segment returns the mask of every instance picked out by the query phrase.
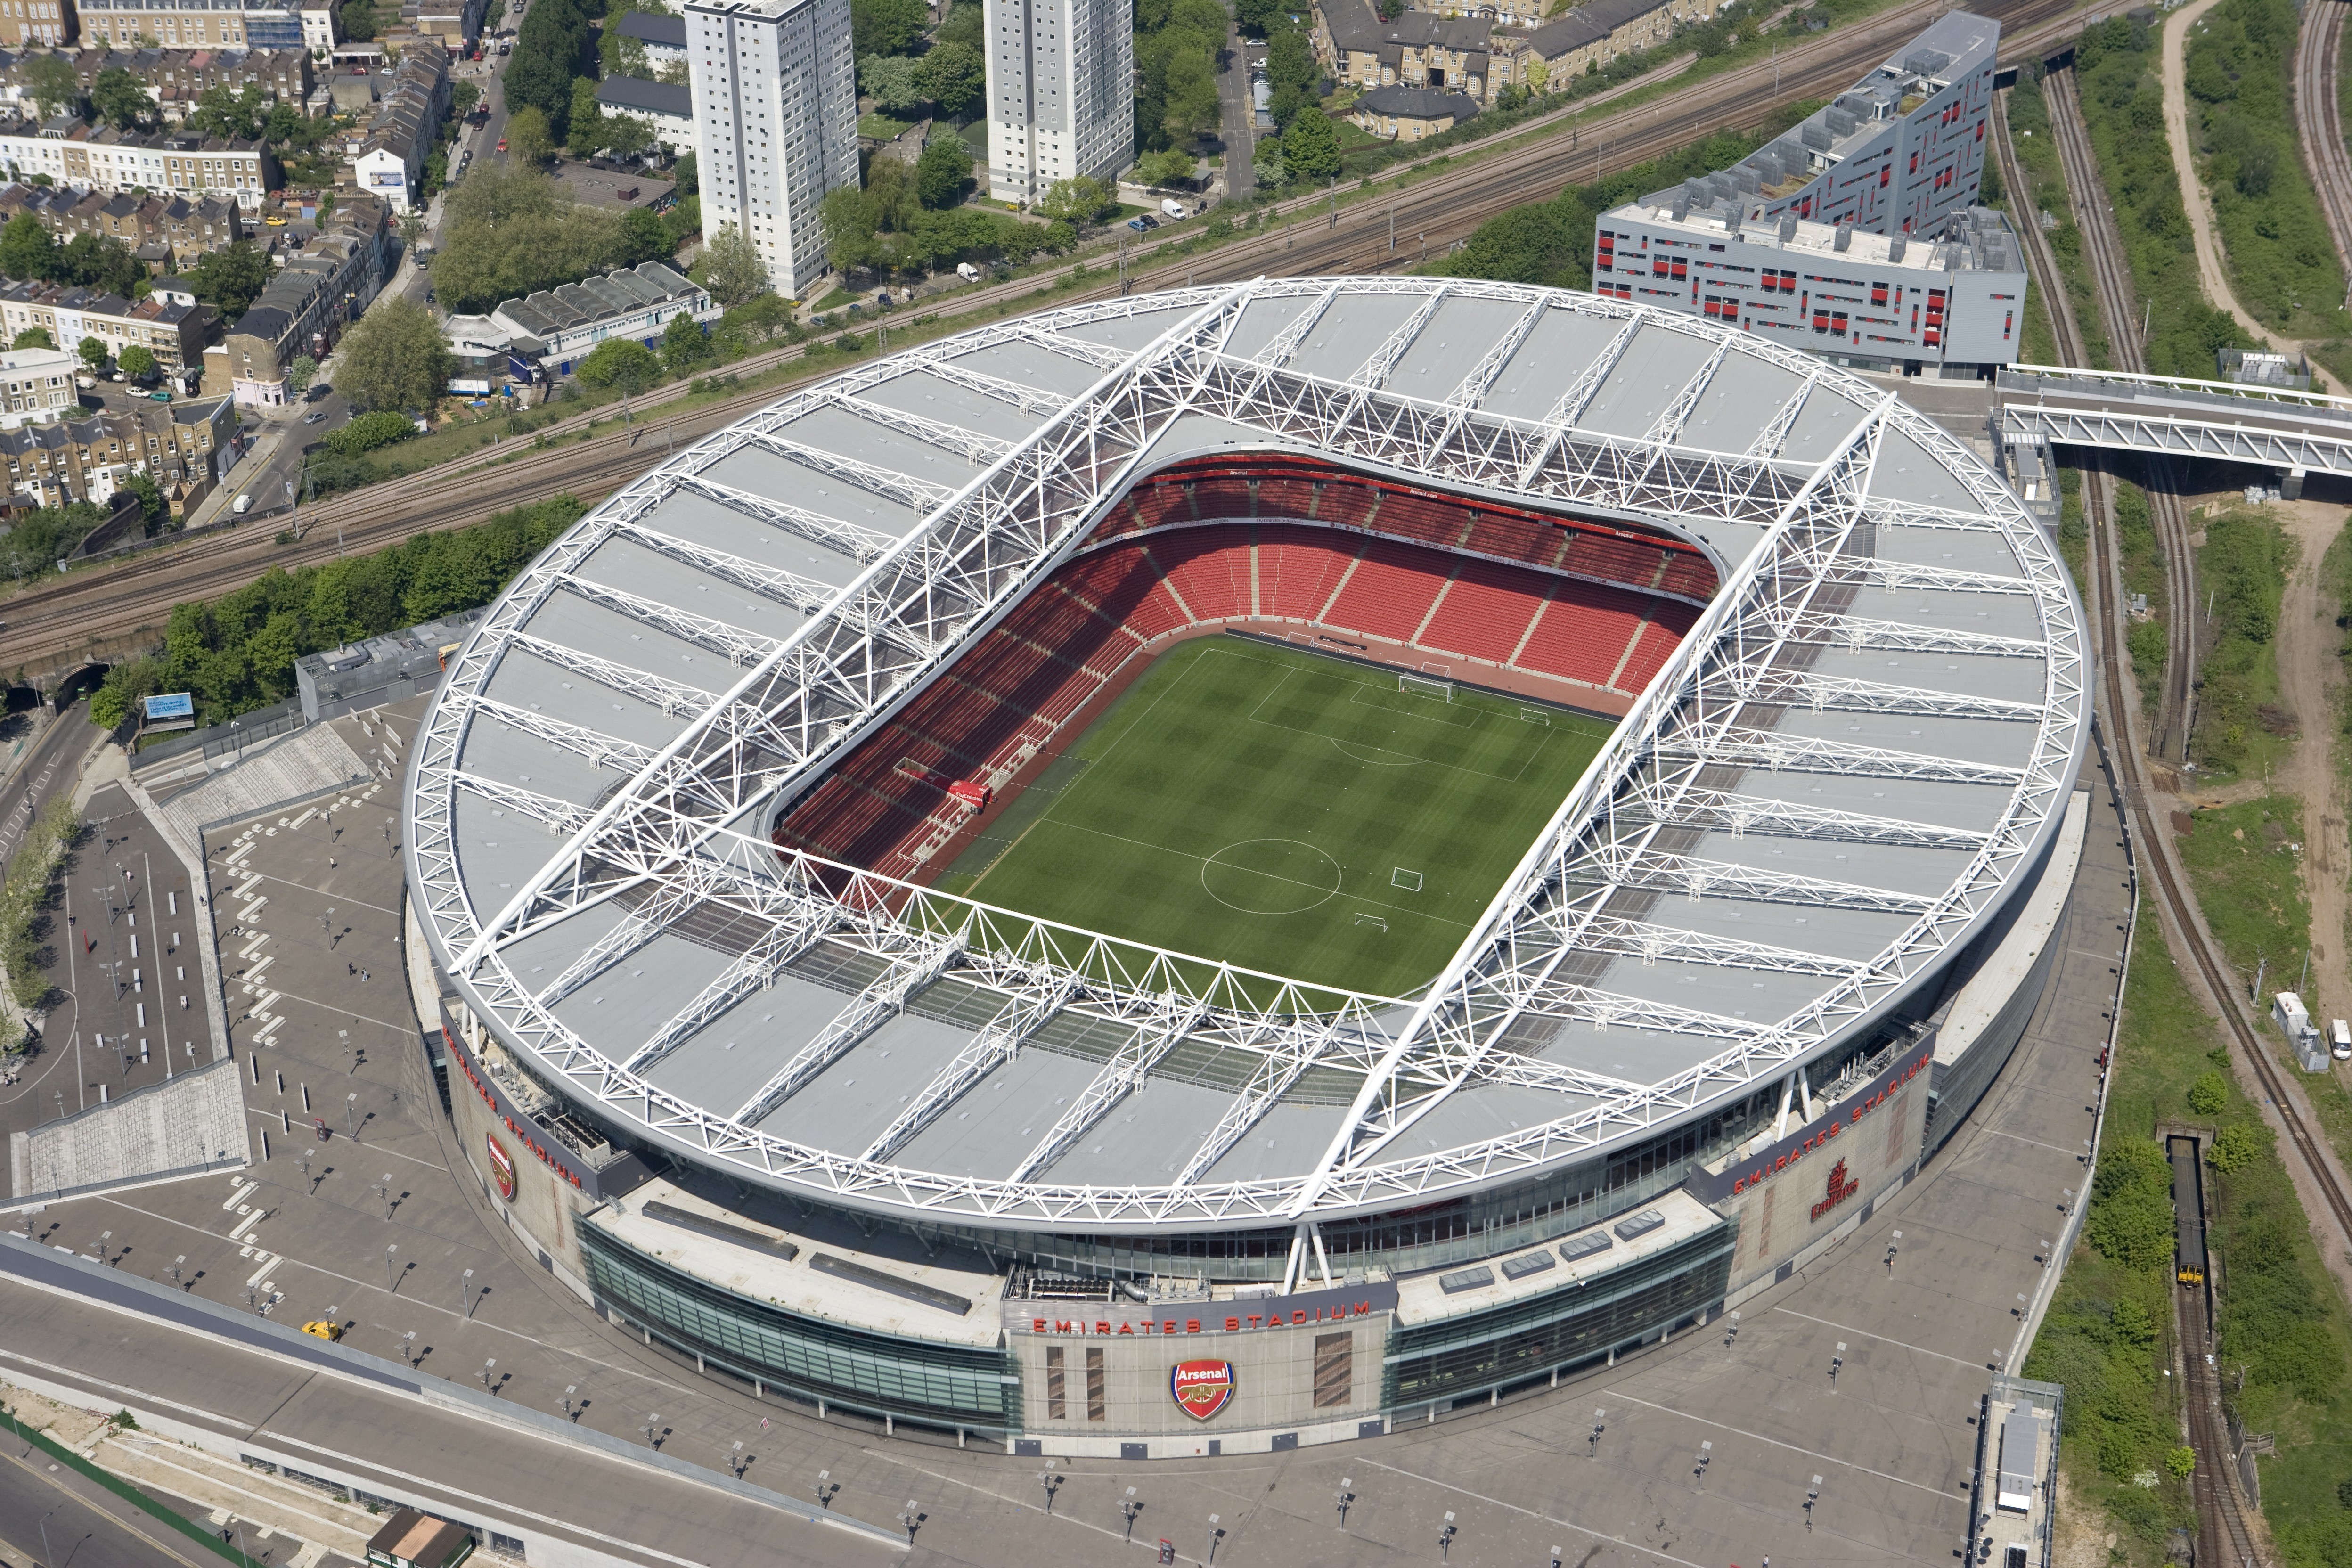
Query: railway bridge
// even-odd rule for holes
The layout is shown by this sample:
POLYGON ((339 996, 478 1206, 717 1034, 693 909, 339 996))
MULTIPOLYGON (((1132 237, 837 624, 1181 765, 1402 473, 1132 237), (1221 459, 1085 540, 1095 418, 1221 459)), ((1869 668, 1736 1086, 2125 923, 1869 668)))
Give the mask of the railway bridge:
POLYGON ((2265 467, 2280 473, 2282 492, 2292 500, 2307 473, 2352 476, 2352 398, 2274 387, 2121 372, 2020 364, 2002 369, 1994 391, 1994 417, 2003 445, 2027 443, 2217 459, 2265 467))

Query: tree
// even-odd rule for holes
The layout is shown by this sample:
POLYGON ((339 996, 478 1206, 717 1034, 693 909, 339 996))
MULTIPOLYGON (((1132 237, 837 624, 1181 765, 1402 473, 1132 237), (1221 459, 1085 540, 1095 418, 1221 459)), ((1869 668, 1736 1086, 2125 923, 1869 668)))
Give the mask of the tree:
POLYGON ((971 113, 980 106, 985 94, 985 60, 979 47, 962 42, 935 42, 919 63, 918 75, 922 95, 934 103, 941 114, 952 119, 971 113))
POLYGON ((248 240, 204 254, 179 279, 202 302, 213 305, 226 325, 230 325, 242 316, 269 280, 270 266, 259 248, 248 240))
MULTIPOLYGON (((597 81, 583 76, 572 81, 569 110, 567 143, 575 157, 593 156, 603 145, 604 126, 600 102, 597 97, 597 81)), ((511 146, 513 134, 510 121, 509 141, 511 146)))
POLYGON ((124 348, 118 357, 118 367, 125 376, 136 381, 145 381, 155 374, 158 363, 152 351, 143 345, 133 344, 124 348))
POLYGON ((951 43, 965 45, 978 50, 985 45, 984 11, 980 0, 956 0, 932 35, 935 46, 951 43))
POLYGON ((452 116, 462 118, 470 113, 481 100, 482 93, 479 86, 471 80, 460 80, 453 84, 451 91, 452 116))
POLYGON ((343 456, 356 456, 413 437, 417 434, 413 418, 399 411, 386 410, 361 414, 327 437, 328 447, 343 456))
POLYGON ((615 388, 628 395, 639 395, 662 381, 661 361, 642 344, 631 339, 615 338, 598 344, 582 363, 576 374, 583 384, 597 389, 615 388))
POLYGON ((95 373, 107 363, 110 356, 108 345, 102 341, 93 336, 85 336, 77 346, 78 356, 95 373))
POLYGON ((11 344, 12 350, 42 349, 54 349, 56 345, 49 333, 46 329, 36 327, 23 330, 16 335, 11 344))
POLYGON ((917 184, 919 200, 925 208, 936 210, 959 205, 971 183, 972 158, 961 141, 951 133, 934 134, 925 144, 917 164, 917 184))
POLYGON ((604 150, 615 157, 629 158, 654 150, 658 144, 657 134, 651 121, 645 117, 626 114, 601 116, 601 143, 604 150))
POLYGON ((342 34, 352 41, 370 41, 376 37, 379 28, 378 21, 372 0, 345 0, 339 12, 342 34))
POLYGON ((1267 37, 1271 29, 1286 22, 1287 17, 1277 0, 1236 0, 1235 14, 1239 30, 1251 37, 1263 38, 1267 37))
POLYGON ((224 83, 217 83, 205 90, 184 123, 198 133, 247 142, 258 136, 268 108, 260 83, 252 83, 240 89, 233 89, 224 83))
POLYGON ((663 333, 662 360, 672 375, 684 375, 711 356, 711 344, 702 326, 690 313, 682 312, 670 320, 663 333))
POLYGON ((22 68, 23 90, 34 100, 43 119, 51 118, 79 101, 82 92, 79 78, 71 58, 62 54, 44 53, 30 59, 22 68))
POLYGON ((1531 92, 1542 93, 1547 88, 1550 68, 1548 61, 1538 55, 1533 55, 1528 59, 1525 69, 1528 87, 1531 92))
POLYGON ((635 266, 646 261, 658 260, 667 262, 674 258, 678 244, 664 217, 647 208, 635 207, 624 214, 620 224, 626 258, 623 265, 635 266))
POLYGON ((1147 185, 1168 185, 1189 181, 1193 177, 1198 162, 1189 152, 1169 149, 1145 154, 1138 163, 1135 173, 1138 182, 1147 185))
POLYGON ((557 149, 557 142, 548 116, 537 107, 526 107, 509 116, 507 137, 510 151, 518 160, 528 165, 542 165, 553 157, 557 149))
POLYGON ((722 308, 731 310, 772 289, 769 269, 755 243, 734 224, 722 225, 709 239, 693 269, 693 277, 722 308))
POLYGON ((697 153, 689 152, 678 156, 671 172, 675 193, 680 199, 698 194, 698 162, 697 153))
POLYGON ((929 23, 925 0, 851 0, 853 52, 861 60, 868 55, 898 55, 908 50, 929 23))
POLYGON ((734 335, 747 339, 756 331, 764 342, 772 342, 780 332, 790 333, 793 330, 793 306, 771 289, 729 310, 721 323, 723 329, 734 335))
POLYGON ((878 109, 896 113, 912 110, 923 96, 919 84, 918 63, 906 56, 875 54, 861 58, 857 68, 859 91, 874 99, 878 109))
POLYGON ((1090 222, 1115 206, 1115 196, 1102 181, 1085 176, 1076 176, 1055 182, 1035 205, 1039 215, 1077 225, 1090 222))
POLYGON ((315 379, 319 367, 315 359, 307 354, 298 355, 288 369, 289 389, 298 394, 305 392, 315 379))
POLYGON ((1312 184, 1320 184, 1338 175, 1340 166, 1337 133, 1329 119, 1316 110, 1301 113, 1283 139, 1283 157, 1291 178, 1312 184))
POLYGON ((1215 131, 1219 123, 1221 100, 1213 62, 1205 51, 1187 50, 1171 55, 1167 67, 1162 128, 1171 145, 1187 149, 1200 138, 1215 131))
POLYGON ((355 407, 370 411, 426 408, 441 395, 456 363, 442 329, 426 308, 407 299, 381 299, 343 338, 335 384, 355 407))
POLYGON ((0 227, 0 272, 21 282, 46 279, 54 267, 54 245, 48 230, 30 214, 20 214, 0 227))
POLYGON ((121 487, 139 497, 146 531, 151 535, 169 518, 169 502, 152 478, 143 471, 133 471, 121 481, 121 487))
POLYGON ((156 120, 157 104, 139 78, 122 68, 109 68, 99 72, 89 95, 95 112, 119 129, 131 130, 156 120))
POLYGON ((2209 1070, 2192 1082, 2186 1092, 2186 1101, 2191 1112, 2202 1116, 2219 1115, 2225 1108, 2227 1101, 2225 1083, 2220 1072, 2209 1070))
POLYGON ((1296 29, 1285 28, 1270 37, 1265 59, 1267 79, 1275 87, 1292 86, 1310 93, 1320 82, 1322 70, 1313 55, 1305 35, 1296 29))

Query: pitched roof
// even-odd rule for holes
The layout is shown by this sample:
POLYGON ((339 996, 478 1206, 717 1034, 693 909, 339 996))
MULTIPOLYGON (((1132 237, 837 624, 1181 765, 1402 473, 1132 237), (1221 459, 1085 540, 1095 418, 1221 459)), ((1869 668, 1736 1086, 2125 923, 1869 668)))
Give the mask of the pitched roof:
POLYGON ((683 17, 633 11, 623 16, 615 26, 622 36, 636 38, 646 43, 682 49, 687 47, 687 36, 683 17))
POLYGON ((1359 107, 1372 113, 1398 118, 1430 119, 1450 117, 1458 122, 1474 117, 1480 109, 1476 101, 1465 94, 1440 89, 1399 84, 1376 88, 1361 95, 1357 101, 1359 107))
POLYGON ((694 113, 691 88, 625 76, 610 77, 599 85, 596 96, 601 105, 628 112, 644 112, 692 121, 694 113))

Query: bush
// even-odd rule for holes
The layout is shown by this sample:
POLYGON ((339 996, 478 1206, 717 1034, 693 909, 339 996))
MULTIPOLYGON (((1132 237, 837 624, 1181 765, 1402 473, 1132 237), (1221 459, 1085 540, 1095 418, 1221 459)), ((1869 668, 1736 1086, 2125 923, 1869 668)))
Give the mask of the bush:
POLYGON ((2269 1129, 2253 1123, 2235 1122, 2221 1128, 2206 1156, 2209 1166, 2217 1173, 2226 1175, 2239 1172, 2271 1152, 2274 1140, 2269 1129))
POLYGON ((581 363, 576 374, 582 384, 596 389, 617 388, 625 395, 638 395, 663 381, 663 366, 654 353, 634 340, 615 338, 598 344, 581 363))
POLYGON ((2208 1071, 2198 1078, 2189 1087, 2186 1093, 2187 1105, 2191 1111, 2201 1116, 2217 1116, 2226 1106, 2226 1092, 2223 1079, 2218 1071, 2208 1071))
POLYGON ((385 411, 357 416, 326 438, 326 446, 340 456, 353 457, 413 437, 417 434, 414 420, 398 412, 385 411))
POLYGON ((47 1002, 50 987, 41 970, 43 941, 50 928, 47 911, 52 885, 65 855, 80 832, 80 820, 68 795, 53 797, 27 832, 0 886, 0 963, 5 965, 11 991, 20 1007, 38 1007, 47 1002))
POLYGON ((2122 1137, 2108 1140, 2101 1153, 2084 1231, 2084 1239, 2106 1258, 2132 1273, 2150 1273, 2164 1268, 2173 1257, 2173 1226, 2169 1166, 2162 1149, 2149 1138, 2122 1137))

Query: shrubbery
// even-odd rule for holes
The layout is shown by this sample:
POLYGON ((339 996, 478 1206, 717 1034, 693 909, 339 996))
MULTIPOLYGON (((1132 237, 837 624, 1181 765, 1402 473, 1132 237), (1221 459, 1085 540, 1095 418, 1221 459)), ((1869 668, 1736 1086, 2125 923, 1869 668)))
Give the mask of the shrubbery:
POLYGON ((334 453, 348 457, 356 456, 413 437, 418 433, 414 421, 401 412, 386 411, 357 416, 327 437, 325 444, 334 453))
POLYGON ((0 963, 5 963, 11 993, 20 1006, 36 1008, 46 1002, 49 985, 40 968, 42 948, 49 929, 48 908, 52 880, 65 854, 79 833, 80 822, 68 793, 53 797, 28 830, 0 889, 0 963))

